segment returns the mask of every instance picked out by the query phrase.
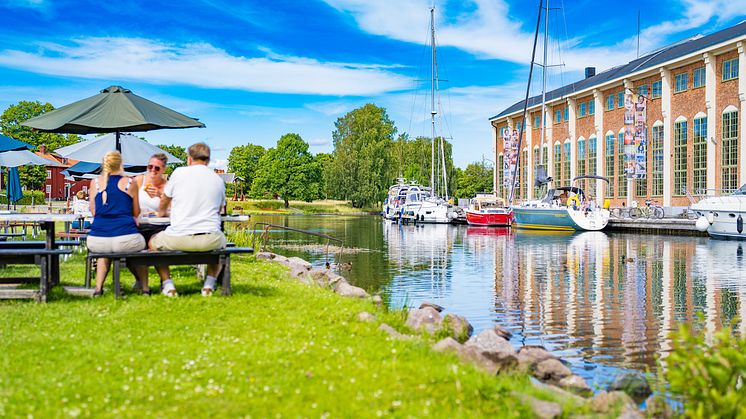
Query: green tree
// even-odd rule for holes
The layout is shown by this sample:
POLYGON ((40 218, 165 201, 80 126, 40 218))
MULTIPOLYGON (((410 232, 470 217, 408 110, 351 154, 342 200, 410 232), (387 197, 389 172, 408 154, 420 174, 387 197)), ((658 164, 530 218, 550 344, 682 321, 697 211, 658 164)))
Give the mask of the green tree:
POLYGON ((369 206, 382 201, 393 179, 391 164, 391 146, 397 130, 384 109, 373 104, 367 104, 348 113, 336 121, 333 136, 334 149, 333 160, 326 170, 325 178, 329 181, 328 188, 335 192, 335 198, 350 200, 355 207, 369 206))
POLYGON ((187 155, 186 148, 182 146, 174 145, 166 145, 163 144, 156 146, 169 153, 175 157, 182 161, 182 163, 177 163, 170 161, 168 162, 166 170, 166 174, 170 175, 176 168, 181 167, 186 165, 187 155))
POLYGON ((492 192, 494 188, 493 185, 493 173, 492 168, 480 162, 469 163, 464 170, 459 173, 457 180, 457 189, 454 195, 461 198, 471 198, 478 192, 492 192))
POLYGON ((319 153, 314 156, 317 162, 322 173, 322 183, 320 188, 320 192, 323 198, 328 198, 335 195, 334 192, 330 188, 331 181, 328 179, 329 173, 327 167, 331 166, 334 160, 334 155, 327 153, 319 153))
POLYGON ((289 207, 289 199, 301 199, 305 201, 311 201, 319 197, 322 178, 321 169, 318 163, 308 151, 309 145, 297 134, 290 133, 282 136, 278 142, 275 148, 270 148, 259 160, 258 165, 252 185, 252 195, 257 196, 268 194, 279 195, 284 200, 285 208, 289 207))
POLYGON ((246 187, 250 188, 255 177, 255 173, 258 167, 258 164, 261 158, 266 152, 265 148, 261 146, 248 143, 250 144, 236 146, 232 148, 228 158, 228 171, 235 174, 241 178, 246 187))
MULTIPOLYGON (((430 185, 432 150, 432 139, 425 137, 417 137, 411 140, 406 133, 401 135, 393 144, 391 149, 393 177, 403 176, 409 181, 416 181, 423 185, 430 185)), ((453 164, 452 155, 452 146, 448 141, 443 140, 449 195, 453 196, 456 188, 456 169, 453 164)), ((442 162, 436 168, 436 180, 438 184, 438 191, 441 195, 445 193, 442 187, 442 162)), ((439 136, 437 140, 439 145, 441 140, 439 136)))
POLYGON ((79 142, 79 137, 73 134, 67 135, 52 133, 34 132, 31 127, 22 126, 21 123, 55 109, 51 104, 37 101, 20 101, 20 102, 5 109, 0 118, 0 129, 6 135, 12 138, 29 143, 37 147, 45 144, 48 151, 53 151, 59 148, 79 142))
MULTIPOLYGON (((30 127, 22 126, 21 123, 55 109, 51 104, 37 101, 22 101, 6 108, 0 117, 0 129, 5 135, 18 140, 23 141, 35 146, 35 151, 39 150, 40 146, 45 145, 48 151, 53 151, 58 148, 73 144, 79 141, 79 137, 73 134, 67 135, 52 133, 34 132, 30 127)), ((29 189, 40 188, 46 180, 46 168, 42 166, 24 166, 19 168, 19 172, 22 185, 29 189)))

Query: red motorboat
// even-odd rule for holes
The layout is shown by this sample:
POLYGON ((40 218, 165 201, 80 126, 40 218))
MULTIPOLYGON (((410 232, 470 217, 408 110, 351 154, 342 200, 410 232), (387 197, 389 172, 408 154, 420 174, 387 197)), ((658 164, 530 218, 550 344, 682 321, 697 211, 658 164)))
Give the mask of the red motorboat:
POLYGON ((506 206, 502 199, 493 194, 487 194, 479 193, 471 200, 469 208, 465 211, 468 224, 478 226, 510 226, 513 218, 512 210, 506 206))

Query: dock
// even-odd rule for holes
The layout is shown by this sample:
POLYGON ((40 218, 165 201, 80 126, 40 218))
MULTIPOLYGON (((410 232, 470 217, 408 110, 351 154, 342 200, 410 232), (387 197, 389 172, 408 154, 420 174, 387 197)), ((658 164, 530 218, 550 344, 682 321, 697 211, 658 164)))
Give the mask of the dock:
POLYGON ((610 218, 607 226, 607 230, 614 231, 635 232, 653 234, 669 234, 699 236, 707 236, 707 232, 702 232, 696 229, 696 220, 685 218, 670 218, 656 219, 640 218, 636 219, 624 218, 610 218))

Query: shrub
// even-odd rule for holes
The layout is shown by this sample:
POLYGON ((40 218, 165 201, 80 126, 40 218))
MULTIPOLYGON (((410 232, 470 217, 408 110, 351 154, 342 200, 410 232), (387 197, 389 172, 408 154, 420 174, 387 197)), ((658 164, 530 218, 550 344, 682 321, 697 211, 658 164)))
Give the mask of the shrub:
MULTIPOLYGON (((35 205, 41 205, 46 201, 46 197, 43 191, 34 191, 24 190, 23 193, 23 197, 15 205, 31 205, 32 201, 32 193, 33 193, 35 205)), ((7 205, 8 201, 7 200, 6 191, 2 190, 0 193, 0 205, 7 205)))
POLYGON ((746 339, 733 337, 729 328, 724 328, 715 334, 711 345, 707 344, 703 333, 692 333, 686 326, 682 326, 678 333, 674 333, 674 349, 666 361, 668 368, 665 376, 670 386, 669 390, 672 396, 681 402, 686 416, 697 418, 716 416, 729 418, 746 417, 746 343, 746 339))

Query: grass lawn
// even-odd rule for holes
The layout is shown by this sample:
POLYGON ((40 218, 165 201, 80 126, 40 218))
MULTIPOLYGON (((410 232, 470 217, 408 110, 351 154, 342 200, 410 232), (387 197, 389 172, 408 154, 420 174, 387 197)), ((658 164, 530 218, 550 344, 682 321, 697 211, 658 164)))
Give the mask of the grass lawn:
MULTIPOLYGON (((47 303, 1 301, 0 311, 0 417, 30 416, 203 417, 211 416, 372 417, 382 415, 452 417, 531 417, 528 409, 510 393, 518 391, 551 401, 553 396, 536 391, 524 375, 491 377, 457 360, 454 355, 435 353, 426 340, 404 341, 388 340, 376 323, 357 322, 356 315, 365 309, 401 330, 404 316, 401 312, 386 313, 369 302, 342 298, 327 290, 305 286, 288 279, 285 268, 246 256, 235 259, 233 266, 234 294, 228 297, 201 298, 193 268, 175 268, 174 278, 181 297, 171 299, 158 295, 150 298, 129 293, 124 300, 115 301, 109 288, 103 298, 93 300, 68 296, 56 288, 47 303)), ((81 285, 83 273, 82 255, 62 264, 62 281, 81 285)), ((575 411, 573 406, 564 404, 566 414, 575 411)), ((127 273, 123 284, 133 283, 127 273)), ((151 269, 151 281, 157 277, 151 269)))

